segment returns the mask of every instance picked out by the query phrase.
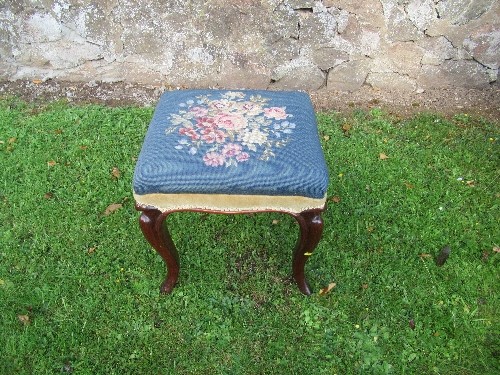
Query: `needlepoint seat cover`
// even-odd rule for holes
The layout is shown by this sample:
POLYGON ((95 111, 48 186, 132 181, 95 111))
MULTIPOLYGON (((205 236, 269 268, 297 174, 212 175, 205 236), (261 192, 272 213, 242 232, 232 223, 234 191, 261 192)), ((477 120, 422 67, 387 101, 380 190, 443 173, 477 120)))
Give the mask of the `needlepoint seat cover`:
POLYGON ((138 205, 154 207, 162 211, 190 209, 229 211, 271 210, 295 212, 324 207, 328 180, 328 174, 319 140, 315 116, 309 96, 301 92, 280 92, 256 90, 179 90, 166 92, 161 96, 148 130, 136 166, 133 182, 134 197, 138 205))

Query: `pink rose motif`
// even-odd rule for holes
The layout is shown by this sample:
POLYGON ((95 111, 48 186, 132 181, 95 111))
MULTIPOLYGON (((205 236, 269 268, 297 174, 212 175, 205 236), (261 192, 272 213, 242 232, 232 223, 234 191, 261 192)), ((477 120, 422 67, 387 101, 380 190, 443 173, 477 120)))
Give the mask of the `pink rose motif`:
POLYGON ((277 120, 282 120, 287 118, 288 116, 285 111, 285 107, 269 107, 271 108, 266 108, 264 109, 264 113, 265 117, 269 118, 273 118, 277 120))
POLYGON ((238 144, 233 143, 229 143, 225 145, 222 150, 222 154, 226 156, 226 157, 230 157, 235 156, 241 154, 242 150, 242 146, 238 144))
POLYGON ((209 166, 215 167, 224 165, 225 161, 225 157, 221 154, 214 152, 208 152, 208 153, 204 155, 203 160, 206 165, 209 166))
POLYGON ((203 107, 196 106, 189 109, 189 111, 193 113, 195 116, 196 117, 202 117, 207 115, 208 111, 207 109, 203 107))
POLYGON ((219 143, 223 143, 225 140, 226 135, 223 131, 219 130, 209 129, 208 128, 203 131, 202 139, 207 143, 215 143, 213 142, 219 143))
POLYGON ((242 129, 247 126, 247 121, 245 117, 239 114, 226 113, 222 113, 215 116, 215 121, 218 127, 228 130, 237 131, 242 129))
POLYGON ((183 135, 190 137, 193 140, 198 140, 200 137, 193 128, 180 128, 179 131, 180 134, 183 135))
POLYGON ((196 125, 198 128, 205 129, 215 129, 217 126, 213 117, 200 117, 196 119, 197 123, 196 125))
POLYGON ((250 156, 248 153, 244 152, 241 153, 236 156, 236 160, 239 162, 244 162, 248 160, 250 156))

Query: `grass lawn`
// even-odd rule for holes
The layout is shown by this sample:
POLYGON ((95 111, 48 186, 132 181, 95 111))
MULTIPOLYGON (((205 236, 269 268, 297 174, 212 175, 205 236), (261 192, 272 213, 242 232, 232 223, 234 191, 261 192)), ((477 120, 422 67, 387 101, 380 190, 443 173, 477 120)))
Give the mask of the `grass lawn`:
POLYGON ((448 120, 430 113, 410 119, 398 119, 375 108, 369 112, 357 110, 346 116, 335 113, 318 113, 322 143, 331 175, 323 238, 306 266, 306 273, 315 293, 309 297, 301 295, 291 279, 291 254, 299 229, 288 215, 268 214, 228 216, 180 213, 169 216, 169 226, 181 258, 180 283, 171 295, 159 296, 158 289, 165 273, 163 262, 141 235, 131 193, 132 170, 153 110, 149 108, 111 108, 96 106, 74 106, 59 102, 34 105, 11 98, 1 98, 0 107, 0 374, 193 374, 500 374, 500 346, 498 276, 500 236, 499 125, 460 113, 448 120), (440 268, 434 260, 446 244, 452 249, 448 259, 440 268), (337 284, 327 295, 316 293, 332 282, 337 284))

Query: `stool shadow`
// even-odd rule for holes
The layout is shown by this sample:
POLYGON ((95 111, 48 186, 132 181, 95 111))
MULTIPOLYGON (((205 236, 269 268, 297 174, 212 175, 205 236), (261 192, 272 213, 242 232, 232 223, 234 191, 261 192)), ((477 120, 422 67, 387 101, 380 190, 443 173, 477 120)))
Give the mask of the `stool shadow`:
POLYGON ((290 263, 292 252, 298 236, 298 226, 294 218, 284 213, 264 213, 229 215, 210 214, 187 212, 180 212, 169 215, 167 222, 173 240, 178 250, 182 265, 181 283, 205 283, 209 280, 213 283, 233 289, 243 288, 249 284, 264 284, 270 287, 276 284, 292 285, 293 279, 290 273, 290 263))

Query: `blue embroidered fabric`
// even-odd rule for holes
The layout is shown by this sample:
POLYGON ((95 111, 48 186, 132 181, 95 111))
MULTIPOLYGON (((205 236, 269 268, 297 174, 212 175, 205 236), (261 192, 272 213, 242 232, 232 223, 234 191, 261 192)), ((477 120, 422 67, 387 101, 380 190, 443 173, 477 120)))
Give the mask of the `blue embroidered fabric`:
POLYGON ((320 199, 325 196, 328 183, 328 174, 319 140, 315 116, 309 96, 301 92, 293 92, 253 90, 180 90, 167 92, 161 96, 148 130, 135 169, 133 188, 136 194, 162 193, 166 194, 181 193, 259 195, 301 196, 320 199))

